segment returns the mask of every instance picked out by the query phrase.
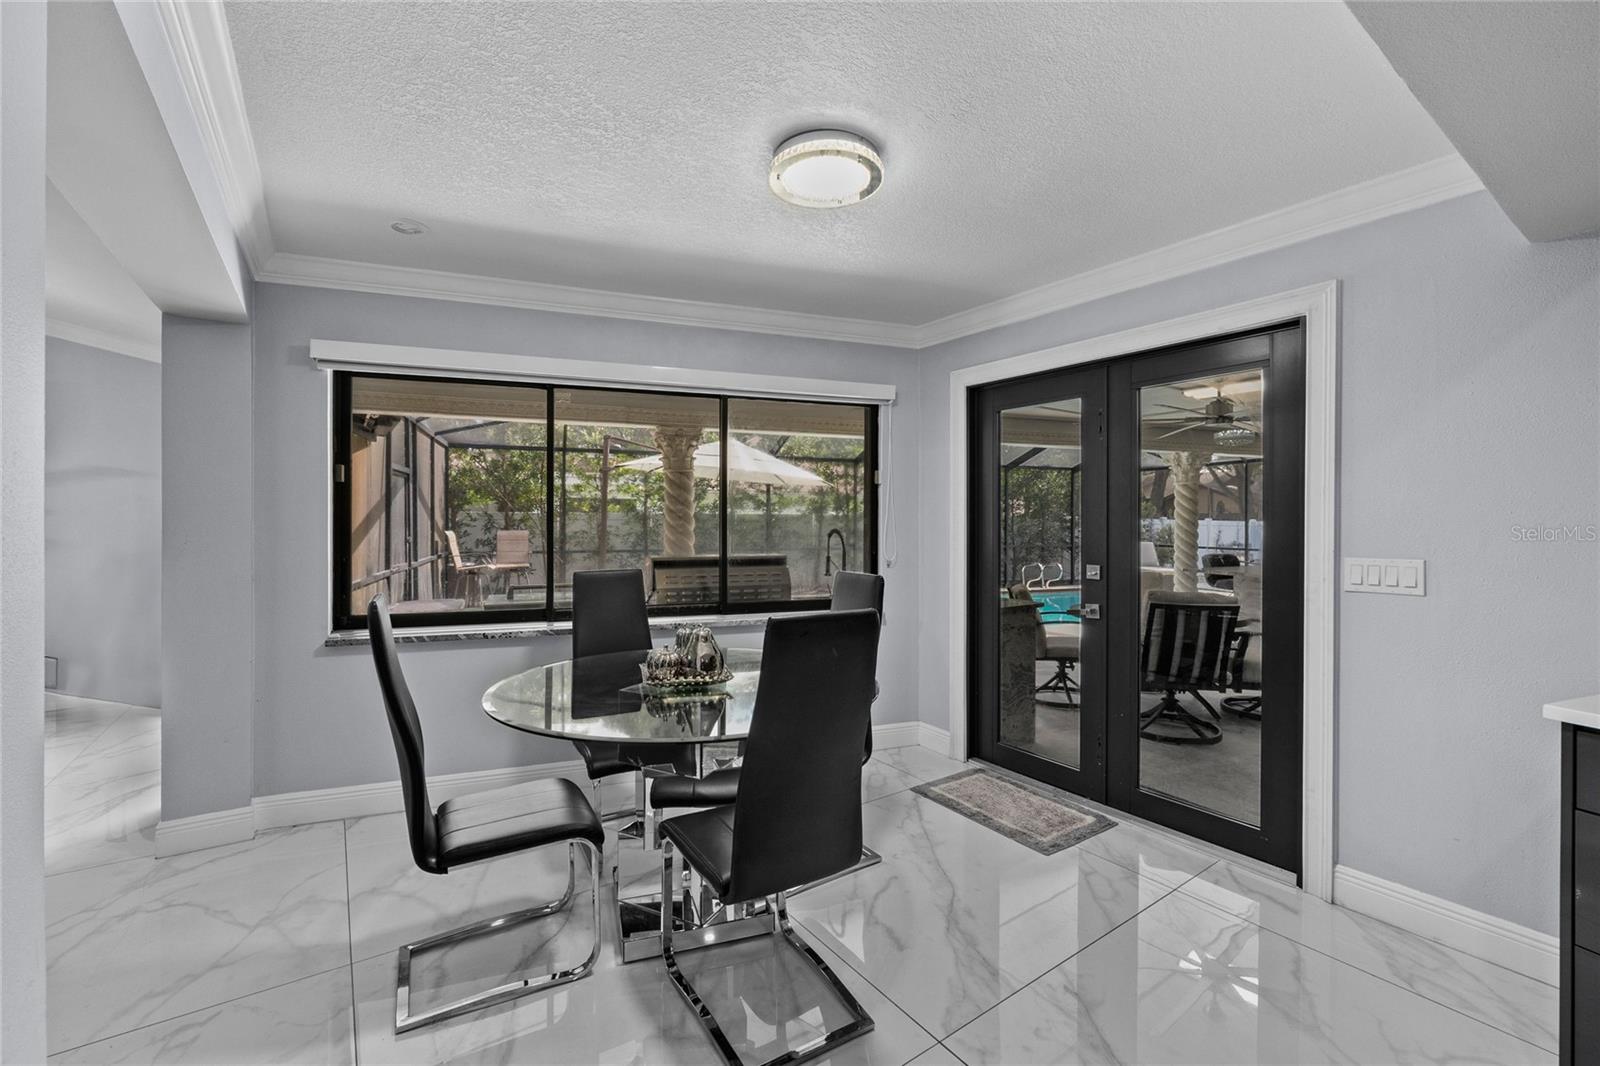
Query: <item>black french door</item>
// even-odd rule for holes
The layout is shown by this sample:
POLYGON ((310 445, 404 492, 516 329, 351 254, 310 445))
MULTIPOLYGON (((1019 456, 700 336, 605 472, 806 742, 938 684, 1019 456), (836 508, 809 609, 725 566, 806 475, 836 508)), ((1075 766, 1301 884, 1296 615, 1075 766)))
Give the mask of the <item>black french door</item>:
POLYGON ((970 539, 972 677, 978 681, 971 704, 978 716, 973 754, 1060 788, 1097 799, 1105 797, 1106 759, 1105 631, 1081 616, 1095 613, 1103 586, 1106 551, 1106 368, 1098 365, 999 383, 973 392, 970 470, 974 474, 970 539))
POLYGON ((972 755, 1297 873, 1300 865, 1301 693, 1304 425, 1304 334, 1299 322, 984 386, 970 393, 969 714, 972 755))

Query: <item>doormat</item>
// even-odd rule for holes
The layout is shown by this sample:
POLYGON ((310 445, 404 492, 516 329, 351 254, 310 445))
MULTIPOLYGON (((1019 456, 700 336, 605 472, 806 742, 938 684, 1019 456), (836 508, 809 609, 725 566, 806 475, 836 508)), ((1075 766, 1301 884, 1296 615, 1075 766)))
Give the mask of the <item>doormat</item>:
POLYGON ((913 791, 1042 854, 1055 854, 1117 825, 1115 821, 1063 801, 1042 789, 1001 777, 983 769, 972 769, 938 780, 916 786, 913 791))

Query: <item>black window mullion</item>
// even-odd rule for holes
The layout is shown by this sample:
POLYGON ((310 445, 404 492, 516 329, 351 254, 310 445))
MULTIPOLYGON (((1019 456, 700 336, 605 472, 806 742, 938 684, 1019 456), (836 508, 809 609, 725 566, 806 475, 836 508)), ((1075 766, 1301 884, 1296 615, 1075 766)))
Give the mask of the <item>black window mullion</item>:
POLYGON ((730 446, 729 437, 729 406, 727 396, 718 397, 719 411, 719 472, 718 476, 719 520, 719 584, 718 613, 729 614, 729 513, 728 468, 730 446))
POLYGON ((546 452, 544 547, 544 555, 546 567, 546 599, 545 618, 547 623, 553 623, 555 616, 554 506, 554 465, 555 392, 554 388, 546 388, 546 452))
POLYGON ((879 476, 880 460, 879 418, 881 410, 876 404, 865 407, 866 463, 864 494, 865 498, 865 526, 863 531, 866 544, 863 569, 870 573, 877 573, 879 569, 879 546, 878 542, 880 494, 879 476))
POLYGON ((333 384, 334 420, 333 462, 334 490, 332 494, 333 530, 343 543, 333 553, 332 582, 333 619, 337 620, 352 615, 352 524, 351 520, 353 481, 352 458, 352 423, 351 379, 349 374, 335 374, 333 384))

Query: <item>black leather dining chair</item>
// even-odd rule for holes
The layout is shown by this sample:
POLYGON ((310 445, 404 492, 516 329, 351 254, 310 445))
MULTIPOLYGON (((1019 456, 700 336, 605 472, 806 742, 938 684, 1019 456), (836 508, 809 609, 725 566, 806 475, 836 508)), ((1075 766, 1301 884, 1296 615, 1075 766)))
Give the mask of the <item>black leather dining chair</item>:
MULTIPOLYGON (((740 770, 735 766, 713 771, 702 778, 684 775, 659 778, 651 789, 649 802, 652 809, 705 807, 733 803, 739 786, 740 770)), ((881 575, 850 571, 840 571, 835 574, 829 612, 840 612, 870 609, 882 620, 885 582, 881 575)), ((866 727, 861 761, 863 765, 870 759, 873 749, 870 715, 866 727)))
MULTIPOLYGON (((636 569, 574 571, 572 586, 572 654, 574 659, 629 651, 648 652, 652 646, 642 572, 636 569)), ((641 824, 645 816, 643 765, 670 764, 676 772, 688 774, 696 770, 697 753, 693 745, 630 744, 614 742, 573 741, 592 784, 592 802, 604 819, 599 783, 606 777, 632 772, 639 773, 633 819, 641 824)))
POLYGON ((416 866, 428 873, 445 874, 457 866, 560 843, 568 844, 568 883, 559 900, 471 924, 405 945, 399 949, 396 1003, 396 1034, 438 1021, 580 979, 591 972, 600 952, 600 877, 604 833, 598 817, 579 787, 567 780, 530 782, 452 798, 434 809, 430 803, 425 772, 425 746, 420 721, 400 666, 385 596, 378 595, 367 608, 369 639, 398 761, 410 847, 416 866), (413 1014, 410 1003, 410 966, 415 954, 554 914, 566 908, 574 898, 577 848, 588 851, 594 945, 581 964, 546 974, 519 978, 469 997, 413 1014))
MULTIPOLYGON (((787 913, 786 893, 798 887, 830 878, 857 864, 862 848, 860 737, 870 720, 877 654, 878 613, 867 609, 776 618, 768 624, 741 785, 734 803, 671 818, 662 823, 663 900, 677 897, 677 853, 704 881, 724 909, 771 900, 772 935, 780 935, 809 961, 838 997, 851 1020, 799 1051, 785 1053, 763 1065, 790 1063, 829 1053, 842 1043, 873 1029, 872 1019, 823 960, 793 929, 787 913)), ((673 982, 729 1066, 742 1062, 725 1032, 680 966, 678 938, 685 939, 683 950, 712 950, 717 938, 699 931, 674 933, 673 908, 662 907, 662 959, 673 982)))

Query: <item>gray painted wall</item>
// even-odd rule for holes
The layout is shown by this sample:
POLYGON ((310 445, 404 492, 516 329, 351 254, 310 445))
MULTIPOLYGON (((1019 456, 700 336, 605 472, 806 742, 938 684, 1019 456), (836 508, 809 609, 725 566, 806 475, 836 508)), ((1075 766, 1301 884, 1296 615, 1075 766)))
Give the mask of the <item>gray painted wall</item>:
POLYGON ((45 202, 46 10, 44 4, 0 4, 0 257, 0 1061, 25 1064, 45 1061, 45 967, 44 929, 43 788, 44 456, 45 202))
MULTIPOLYGON (((1340 603, 1336 795, 1338 862, 1544 931, 1554 929, 1556 863, 1556 730, 1537 717, 1544 699, 1600 690, 1600 545, 1519 541, 1512 527, 1598 524, 1600 258, 1594 241, 1529 246, 1486 195, 1476 195, 917 353, 456 303, 282 286, 257 286, 252 381, 240 384, 231 346, 225 404, 252 393, 254 448, 207 456, 209 477, 255 486, 247 510, 253 517, 256 584, 253 763, 255 796, 394 779, 393 759, 365 650, 322 648, 327 622, 327 379, 308 362, 311 337, 893 382, 901 392, 891 430, 892 526, 898 533, 898 565, 890 570, 879 722, 921 719, 943 728, 946 561, 948 373, 954 368, 1204 310, 1336 277, 1342 281, 1340 550, 1354 554, 1424 556, 1431 568, 1427 598, 1344 597, 1340 603)), ((430 772, 447 773, 571 758, 566 746, 508 734, 482 717, 477 696, 498 676, 566 654, 566 639, 545 638, 521 647, 458 645, 405 652, 430 737, 430 772)), ((228 806, 176 773, 168 758, 167 817, 228 806)), ((166 521, 215 504, 198 495, 176 509, 169 488, 166 521)), ((238 562, 216 558, 205 569, 212 585, 238 562)))
POLYGON ((162 412, 163 510, 162 593, 162 815, 163 821, 248 806, 253 796, 254 633, 256 628, 253 553, 255 539, 252 464, 251 326, 206 322, 166 314, 163 319, 162 412))
MULTIPOLYGON (((395 779, 396 765, 368 653, 364 648, 324 649, 328 621, 329 378, 309 361, 311 338, 372 342, 891 383, 900 389, 891 462, 897 479, 916 484, 917 356, 911 352, 818 341, 302 287, 262 285, 256 288, 254 402, 257 605, 256 652, 255 793, 265 795, 395 779)), ((428 736, 429 773, 440 774, 574 759, 570 745, 515 734, 485 718, 479 703, 483 690, 497 678, 568 655, 570 640, 550 636, 517 647, 470 643, 407 648, 402 655, 428 736)), ((916 575, 915 501, 905 496, 889 498, 900 534, 898 564, 889 570, 880 673, 883 693, 874 711, 877 722, 916 720, 920 590, 916 575)))
POLYGON ((45 654, 59 658, 58 690, 66 693, 145 706, 159 706, 161 638, 161 367, 157 363, 52 337, 46 340, 45 490, 45 654))
MULTIPOLYGON (((1546 700, 1600 691, 1600 544, 1520 541, 1513 528, 1600 524, 1600 254, 1595 240, 1529 245, 1486 194, 1478 194, 958 341, 924 352, 920 556, 936 572, 948 550, 945 422, 952 369, 1190 314, 1334 278, 1341 280, 1339 551, 1350 555, 1424 557, 1428 566, 1428 595, 1420 599, 1352 594, 1339 599, 1336 742, 1337 862, 1549 933, 1557 929, 1558 729, 1538 716, 1546 700)), ((929 636, 920 646, 923 677, 943 677, 945 601, 932 595, 921 604, 929 636)), ((923 720, 945 726, 946 706, 936 688, 924 688, 923 720)))

